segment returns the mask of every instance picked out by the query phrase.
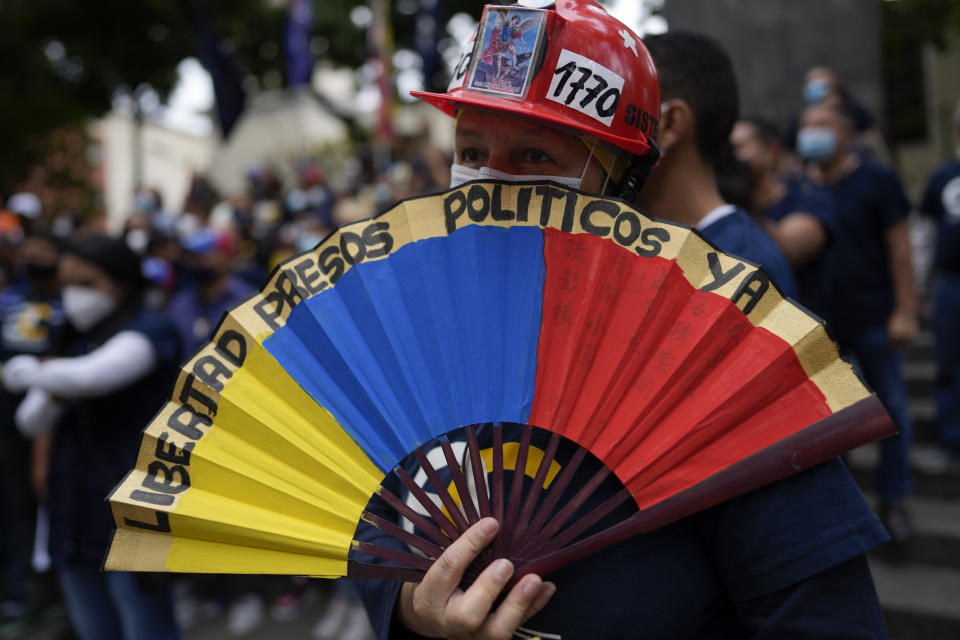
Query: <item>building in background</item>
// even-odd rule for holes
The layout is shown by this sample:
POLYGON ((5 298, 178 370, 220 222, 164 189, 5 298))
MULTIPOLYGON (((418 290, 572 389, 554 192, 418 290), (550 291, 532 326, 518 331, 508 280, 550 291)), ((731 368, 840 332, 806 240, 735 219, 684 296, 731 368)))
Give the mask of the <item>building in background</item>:
POLYGON ((174 211, 185 199, 194 173, 206 171, 211 165, 217 146, 217 139, 213 134, 199 135, 185 132, 160 123, 147 120, 138 124, 131 114, 114 111, 91 125, 92 138, 97 141, 99 148, 98 159, 107 229, 117 232, 132 210, 139 180, 142 184, 159 191, 167 208, 174 211))
POLYGON ((829 65, 853 94, 882 120, 883 95, 882 90, 881 8, 879 0, 819 0, 815 2, 793 2, 778 0, 666 0, 663 12, 671 30, 694 30, 708 34, 723 44, 733 60, 740 88, 741 112, 758 113, 783 123, 801 107, 804 74, 811 66, 829 65))
POLYGON ((938 48, 928 29, 915 27, 919 3, 905 3, 900 0, 821 0, 801 3, 782 0, 665 0, 662 13, 670 28, 701 31, 719 40, 729 51, 739 79, 742 113, 759 114, 783 124, 802 107, 803 73, 812 66, 827 65, 834 69, 851 93, 872 112, 893 153, 893 162, 904 181, 911 198, 917 199, 929 172, 952 151, 949 123, 953 107, 960 98, 960 32, 945 30, 945 39, 938 48))

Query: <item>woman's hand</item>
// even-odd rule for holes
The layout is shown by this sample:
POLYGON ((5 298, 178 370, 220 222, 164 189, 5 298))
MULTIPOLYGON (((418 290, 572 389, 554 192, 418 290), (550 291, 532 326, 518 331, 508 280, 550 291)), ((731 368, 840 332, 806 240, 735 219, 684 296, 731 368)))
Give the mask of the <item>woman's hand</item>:
POLYGON ((458 640, 510 640, 518 626, 537 613, 546 605, 557 589, 554 585, 533 574, 524 576, 510 591, 496 610, 491 611, 492 606, 513 574, 514 568, 511 562, 500 558, 487 567, 466 591, 459 588, 464 572, 478 555, 494 538, 499 530, 499 523, 493 518, 484 518, 472 526, 439 557, 419 584, 403 584, 398 605, 399 622, 420 635, 458 640))
POLYGON ((0 370, 0 377, 5 388, 12 393, 23 393, 30 387, 33 377, 40 365, 40 362, 36 356, 25 354, 12 357, 3 364, 0 370))

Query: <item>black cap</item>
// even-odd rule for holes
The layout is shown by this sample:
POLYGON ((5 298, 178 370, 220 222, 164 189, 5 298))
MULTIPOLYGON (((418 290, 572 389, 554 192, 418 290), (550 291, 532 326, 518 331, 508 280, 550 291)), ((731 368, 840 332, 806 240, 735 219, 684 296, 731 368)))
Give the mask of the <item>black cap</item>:
POLYGON ((95 265, 102 270, 115 282, 136 291, 144 284, 139 257, 127 246, 123 240, 103 234, 95 234, 85 236, 70 244, 64 249, 64 253, 76 256, 95 265))

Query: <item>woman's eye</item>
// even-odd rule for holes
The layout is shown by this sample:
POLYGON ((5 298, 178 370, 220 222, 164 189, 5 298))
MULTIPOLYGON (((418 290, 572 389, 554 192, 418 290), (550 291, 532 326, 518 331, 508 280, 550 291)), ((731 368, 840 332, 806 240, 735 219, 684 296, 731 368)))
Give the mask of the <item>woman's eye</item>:
POLYGON ((532 163, 541 163, 549 161, 550 157, 545 153, 537 149, 527 149, 525 152, 525 161, 532 163))
POLYGON ((473 163, 482 161, 482 154, 478 149, 474 148, 466 148, 461 151, 460 156, 461 161, 465 163, 473 163))

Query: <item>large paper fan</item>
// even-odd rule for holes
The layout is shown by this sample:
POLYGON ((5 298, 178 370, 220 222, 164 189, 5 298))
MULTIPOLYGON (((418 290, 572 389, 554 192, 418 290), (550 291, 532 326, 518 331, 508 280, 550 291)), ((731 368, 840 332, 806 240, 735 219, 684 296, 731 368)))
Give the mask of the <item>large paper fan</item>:
POLYGON ((261 293, 226 314, 211 342, 184 366, 169 402, 146 429, 136 466, 109 497, 117 526, 105 567, 126 570, 368 576, 416 580, 466 526, 485 514, 497 515, 503 524, 495 554, 511 557, 526 570, 546 572, 609 543, 652 529, 890 434, 894 425, 832 344, 821 322, 784 297, 757 266, 721 252, 689 228, 648 218, 622 202, 553 186, 484 182, 402 202, 379 217, 339 229, 316 248, 281 264, 261 293), (636 505, 636 514, 600 533, 586 531, 612 508, 613 503, 571 519, 593 487, 572 487, 553 457, 562 442, 598 459, 636 505), (354 539, 362 519, 401 540, 410 551, 361 543, 354 539), (365 511, 376 493, 416 525, 413 533, 365 511), (411 454, 426 471, 439 505, 397 465, 411 454), (420 504, 416 510, 380 484, 393 473, 420 504), (431 442, 442 450, 446 476, 439 477, 424 448, 431 442), (359 550, 381 558, 383 564, 358 561, 359 550), (557 477, 545 490, 547 473, 557 477))

